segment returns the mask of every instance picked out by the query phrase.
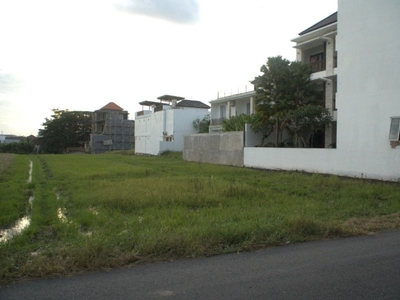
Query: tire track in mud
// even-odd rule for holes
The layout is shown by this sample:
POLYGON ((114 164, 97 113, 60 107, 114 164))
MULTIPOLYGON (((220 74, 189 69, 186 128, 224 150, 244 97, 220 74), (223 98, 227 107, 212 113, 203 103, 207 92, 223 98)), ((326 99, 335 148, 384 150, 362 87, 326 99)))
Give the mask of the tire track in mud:
POLYGON ((53 175, 49 167, 48 167, 47 163, 43 158, 39 157, 38 158, 39 160, 45 175, 45 179, 49 179, 53 178, 53 175))

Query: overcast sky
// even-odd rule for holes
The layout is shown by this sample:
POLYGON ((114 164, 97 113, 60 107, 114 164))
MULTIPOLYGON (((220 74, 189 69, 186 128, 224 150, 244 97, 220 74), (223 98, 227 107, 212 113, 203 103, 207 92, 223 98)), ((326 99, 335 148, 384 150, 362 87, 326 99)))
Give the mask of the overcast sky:
POLYGON ((281 55, 290 60, 296 59, 291 39, 297 37, 298 33, 338 10, 336 0, 115 0, 0 0, 0 133, 22 135, 37 134, 46 117, 50 117, 52 108, 93 111, 99 109, 109 102, 114 102, 130 113, 130 120, 142 108, 138 103, 144 100, 154 100, 161 95, 170 94, 208 103, 219 96, 232 94, 252 89, 251 80, 259 74, 260 67, 271 56, 281 55))

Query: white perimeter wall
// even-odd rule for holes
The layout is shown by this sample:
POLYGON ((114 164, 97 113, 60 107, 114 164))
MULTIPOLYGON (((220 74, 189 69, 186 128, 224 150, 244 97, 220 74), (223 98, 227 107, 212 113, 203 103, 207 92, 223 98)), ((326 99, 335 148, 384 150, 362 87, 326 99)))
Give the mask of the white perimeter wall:
POLYGON ((172 109, 160 111, 143 116, 137 117, 135 121, 135 153, 157 155, 164 151, 183 151, 183 136, 187 134, 193 134, 197 133, 193 126, 193 121, 198 118, 203 119, 208 114, 208 110, 204 109, 190 108, 182 108, 178 109, 172 109), (173 141, 169 142, 163 141, 163 132, 167 132, 168 136, 173 135, 173 141))
POLYGON ((337 149, 248 148, 244 150, 244 166, 273 169, 298 170, 396 181, 400 179, 400 146, 391 149, 388 138, 391 116, 400 116, 400 0, 338 0, 338 34, 337 39, 338 61, 338 80, 337 103, 338 112, 337 131, 337 149))

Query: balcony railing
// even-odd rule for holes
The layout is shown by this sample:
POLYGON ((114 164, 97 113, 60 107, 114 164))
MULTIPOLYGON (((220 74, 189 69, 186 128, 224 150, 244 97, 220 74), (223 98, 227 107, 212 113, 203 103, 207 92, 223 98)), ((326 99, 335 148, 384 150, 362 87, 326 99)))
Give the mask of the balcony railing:
POLYGON ((163 105, 157 105, 154 110, 154 112, 158 112, 163 110, 164 106, 163 108, 163 105))
POLYGON ((309 64, 312 70, 312 72, 317 72, 322 71, 326 69, 325 64, 325 60, 321 60, 321 61, 312 62, 309 64))
MULTIPOLYGON (((313 72, 317 72, 326 70, 326 64, 325 60, 320 60, 322 61, 313 62, 309 63, 310 66, 313 72)), ((337 56, 333 57, 333 61, 334 67, 335 69, 337 66, 337 56)))
POLYGON ((209 125, 221 125, 223 120, 227 118, 217 118, 215 119, 211 119, 211 124, 209 125))
POLYGON ((147 110, 141 110, 143 111, 139 111, 135 113, 136 117, 147 115, 151 113, 151 111, 147 110))

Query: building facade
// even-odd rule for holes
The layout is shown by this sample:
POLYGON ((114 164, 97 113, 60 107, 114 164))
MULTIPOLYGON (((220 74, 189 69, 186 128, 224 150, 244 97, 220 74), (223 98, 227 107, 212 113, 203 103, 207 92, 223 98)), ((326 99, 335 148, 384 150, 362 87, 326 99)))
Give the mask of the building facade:
POLYGON ((165 151, 183 151, 183 139, 184 135, 197 133, 192 123, 197 119, 201 120, 209 114, 209 106, 199 101, 190 100, 186 100, 182 97, 169 95, 165 95, 158 98, 159 102, 147 101, 139 102, 148 109, 137 112, 135 118, 135 154, 141 154, 158 155, 165 151))
POLYGON ((323 105, 328 108, 333 118, 333 123, 327 128, 323 134, 322 139, 323 148, 330 148, 336 146, 337 111, 336 104, 337 80, 337 51, 336 47, 337 25, 337 11, 331 15, 303 31, 299 33, 299 37, 291 40, 296 43, 296 60, 310 65, 313 72, 311 76, 312 80, 317 83, 323 105))
POLYGON ((255 113, 255 105, 254 103, 256 94, 254 90, 247 92, 220 98, 210 101, 211 107, 211 120, 209 132, 212 133, 222 132, 222 121, 225 119, 229 119, 233 116, 238 116, 242 114, 250 115, 255 113))
POLYGON ((117 150, 127 150, 134 149, 134 135, 135 121, 131 120, 128 120, 128 112, 124 110, 112 101, 100 109, 93 112, 92 117, 92 127, 90 137, 90 141, 87 147, 87 151, 93 154, 97 154, 117 150))
MULTIPOLYGON (((313 72, 311 78, 317 85, 320 95, 321 105, 329 109, 333 119, 332 124, 323 131, 318 132, 313 135, 313 148, 332 148, 336 147, 337 110, 336 106, 337 76, 337 53, 336 46, 337 24, 337 13, 334 13, 323 20, 299 33, 299 37, 292 40, 296 45, 296 60, 306 64, 309 64, 313 72)), ((211 120, 210 133, 222 132, 222 120, 243 114, 249 115, 255 113, 255 107, 256 91, 250 91, 248 92, 216 99, 211 101, 211 120)), ((272 132, 265 143, 268 144, 274 144, 276 132, 272 132)), ((284 140, 291 140, 290 130, 283 130, 284 140)))
MULTIPOLYGON (((336 78, 337 91, 334 100, 337 111, 337 142, 336 149, 314 149, 266 148, 244 147, 244 165, 248 167, 301 171, 341 175, 362 178, 369 178, 394 181, 400 181, 400 143, 399 138, 400 116, 400 86, 398 82, 400 59, 398 52, 400 48, 400 32, 396 29, 400 28, 400 0, 369 0, 367 4, 364 0, 338 0, 337 32, 334 42, 336 47, 328 51, 337 50, 337 57, 340 63, 337 69, 333 68, 333 74, 328 74, 326 69, 323 80, 336 78)), ((302 48, 299 40, 301 36, 295 39, 300 56, 307 52, 306 45, 302 48)), ((332 41, 333 35, 317 38, 316 42, 327 37, 326 42, 332 41)))

